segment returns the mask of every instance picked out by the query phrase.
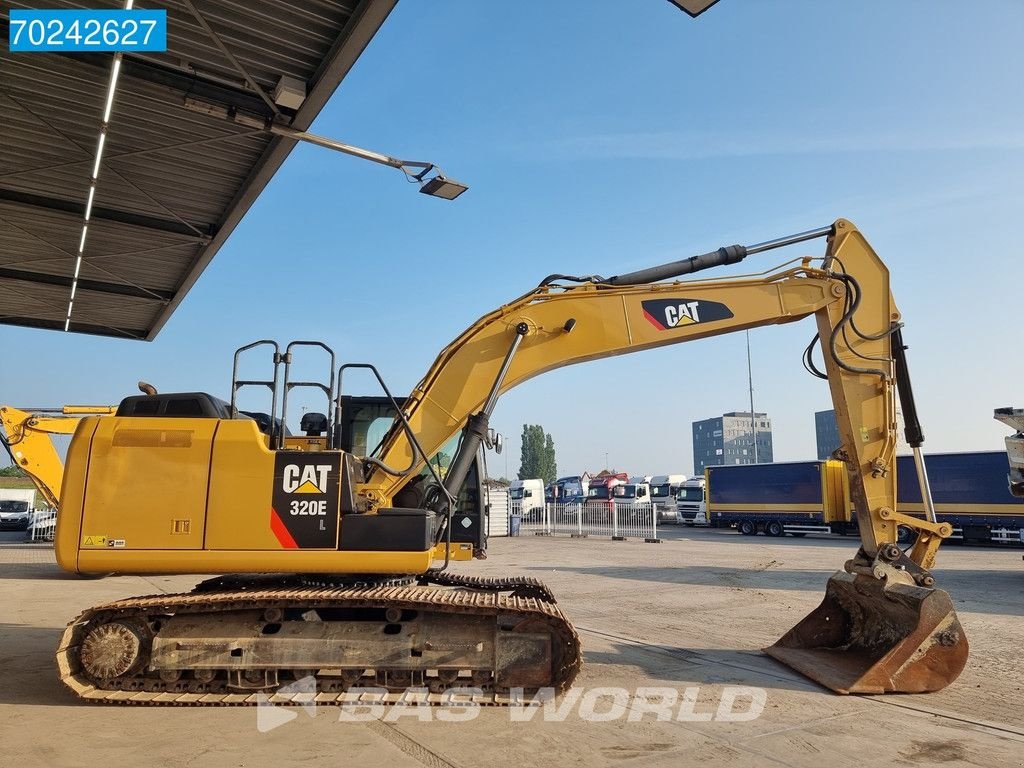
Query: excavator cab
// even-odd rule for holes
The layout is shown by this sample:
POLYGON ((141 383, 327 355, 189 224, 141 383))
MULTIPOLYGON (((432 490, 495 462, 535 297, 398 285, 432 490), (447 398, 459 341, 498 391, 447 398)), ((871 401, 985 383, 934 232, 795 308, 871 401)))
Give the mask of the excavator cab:
MULTIPOLYGON (((361 456, 371 456, 377 453, 393 429, 401 428, 396 406, 404 409, 407 399, 402 397, 341 395, 338 399, 337 445, 344 451, 361 456)), ((489 508, 485 501, 486 457, 482 448, 476 455, 464 482, 456 495, 452 518, 451 539, 453 543, 471 546, 476 557, 480 557, 486 552, 489 508)), ((399 506, 420 506, 424 501, 432 481, 432 475, 425 466, 396 494, 395 503, 399 506)), ((446 472, 456 451, 460 436, 455 436, 428 461, 442 475, 446 472)), ((464 550, 460 547, 455 550, 457 560, 464 550)))

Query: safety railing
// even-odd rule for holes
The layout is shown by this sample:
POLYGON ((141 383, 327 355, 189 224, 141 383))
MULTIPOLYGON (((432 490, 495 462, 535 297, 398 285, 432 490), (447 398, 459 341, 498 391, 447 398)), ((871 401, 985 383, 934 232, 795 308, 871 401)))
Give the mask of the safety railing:
POLYGON ((517 527, 513 518, 519 518, 518 528, 521 533, 543 536, 559 536, 582 537, 595 536, 608 537, 614 540, 639 539, 653 543, 659 542, 657 511, 652 503, 618 504, 610 502, 551 504, 524 509, 522 503, 513 501, 510 508, 510 533, 517 527))
POLYGON ((54 539, 56 524, 56 512, 52 509, 46 509, 42 510, 31 510, 29 524, 26 534, 26 540, 30 542, 52 542, 54 539))

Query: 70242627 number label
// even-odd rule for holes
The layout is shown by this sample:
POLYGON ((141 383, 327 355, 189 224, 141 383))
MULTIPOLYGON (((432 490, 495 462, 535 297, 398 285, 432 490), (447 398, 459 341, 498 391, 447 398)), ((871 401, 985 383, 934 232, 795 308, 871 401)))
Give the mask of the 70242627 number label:
POLYGON ((43 10, 11 9, 8 38, 10 52, 130 52, 135 51, 164 52, 167 48, 166 10, 43 10))

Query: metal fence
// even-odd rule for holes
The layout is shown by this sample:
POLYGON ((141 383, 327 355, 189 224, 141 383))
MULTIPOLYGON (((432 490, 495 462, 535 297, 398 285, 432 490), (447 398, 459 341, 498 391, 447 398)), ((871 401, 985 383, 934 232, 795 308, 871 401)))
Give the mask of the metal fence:
POLYGON ((485 495, 486 503, 488 507, 488 525, 487 536, 492 537, 503 537, 509 535, 509 494, 507 489, 485 488, 485 495))
POLYGON ((27 541, 34 542, 52 542, 54 538, 56 523, 56 512, 52 509, 46 509, 42 510, 34 510, 30 512, 30 519, 26 537, 27 541))
POLYGON ((641 539, 653 543, 659 542, 657 511, 652 503, 620 504, 605 502, 550 504, 530 508, 524 513, 522 502, 512 502, 510 512, 512 535, 516 526, 514 521, 518 516, 520 533, 547 536, 569 536, 574 537, 605 536, 614 540, 641 539))

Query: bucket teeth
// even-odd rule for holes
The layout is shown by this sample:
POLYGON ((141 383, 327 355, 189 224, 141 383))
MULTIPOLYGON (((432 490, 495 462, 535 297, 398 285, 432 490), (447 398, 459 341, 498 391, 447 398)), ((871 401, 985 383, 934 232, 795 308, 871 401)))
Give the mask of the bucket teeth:
POLYGON ((966 636, 947 593, 941 590, 901 584, 892 584, 867 576, 838 572, 830 578, 821 604, 766 651, 769 655, 809 678, 839 693, 922 693, 940 690, 957 678, 965 665, 968 653, 966 636))

